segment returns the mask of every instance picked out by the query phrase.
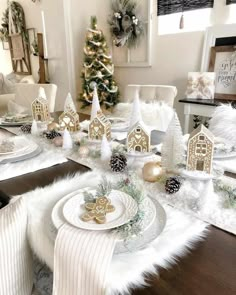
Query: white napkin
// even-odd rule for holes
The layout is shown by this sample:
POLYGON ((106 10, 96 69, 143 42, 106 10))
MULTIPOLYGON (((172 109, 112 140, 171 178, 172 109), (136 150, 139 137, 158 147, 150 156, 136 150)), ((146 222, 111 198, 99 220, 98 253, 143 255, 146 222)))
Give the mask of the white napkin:
POLYGON ((15 101, 10 100, 8 103, 8 112, 12 114, 23 114, 30 115, 30 113, 31 113, 29 109, 14 102, 15 101))
POLYGON ((56 240, 54 254, 54 272, 53 295, 83 295, 87 294, 92 295, 104 295, 105 291, 106 281, 117 237, 113 234, 109 234, 104 231, 93 231, 81 230, 65 224, 59 230, 56 240))

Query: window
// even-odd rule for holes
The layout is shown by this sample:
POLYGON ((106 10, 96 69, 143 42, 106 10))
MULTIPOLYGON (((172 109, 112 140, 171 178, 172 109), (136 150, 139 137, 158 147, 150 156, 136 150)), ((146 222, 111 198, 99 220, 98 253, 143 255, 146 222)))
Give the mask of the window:
POLYGON ((198 143, 196 146, 196 154, 199 155, 206 155, 207 149, 207 145, 204 143, 198 143))
POLYGON ((201 141, 205 140, 205 136, 201 135, 199 136, 199 140, 201 140, 201 141))
POLYGON ((184 28, 182 29, 179 28, 180 24, 180 20, 182 15, 182 12, 178 13, 160 16, 158 18, 158 32, 161 36, 162 35, 187 32, 200 31, 204 31, 207 27, 211 25, 211 9, 199 9, 201 10, 196 10, 192 11, 184 12, 184 28), (198 20, 201 19, 201 21, 198 20))
POLYGON ((183 32, 205 30, 206 27, 210 25, 210 21, 211 9, 214 4, 214 0, 200 0, 196 1, 186 0, 157 0, 158 12, 158 26, 159 34, 169 34, 183 32), (184 15, 184 28, 182 29, 179 28, 180 24, 180 20, 183 13, 184 15), (201 21, 198 20, 201 19, 201 21))
POLYGON ((136 130, 137 133, 140 133, 141 131, 142 130, 138 127, 136 130))

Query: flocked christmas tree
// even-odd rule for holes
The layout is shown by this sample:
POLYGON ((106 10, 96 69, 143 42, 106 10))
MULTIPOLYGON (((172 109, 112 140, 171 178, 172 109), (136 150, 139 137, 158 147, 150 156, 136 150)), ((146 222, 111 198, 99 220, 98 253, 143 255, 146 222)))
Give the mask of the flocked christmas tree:
POLYGON ((166 132, 166 135, 163 141, 161 153, 162 155, 162 166, 168 171, 172 171, 179 167, 178 166, 178 165, 183 163, 184 157, 184 142, 183 135, 180 123, 177 114, 175 113, 172 120, 171 121, 166 132))
POLYGON ((95 86, 96 86, 100 103, 100 105, 105 107, 107 109, 117 104, 118 100, 119 93, 117 85, 113 78, 114 70, 114 64, 112 64, 112 60, 111 56, 108 51, 108 47, 104 35, 102 31, 97 29, 97 19, 93 16, 91 19, 91 28, 88 29, 86 36, 86 40, 84 48, 84 61, 82 73, 82 92, 80 95, 79 99, 82 103, 82 108, 84 108, 91 105, 93 96, 93 91, 95 86))

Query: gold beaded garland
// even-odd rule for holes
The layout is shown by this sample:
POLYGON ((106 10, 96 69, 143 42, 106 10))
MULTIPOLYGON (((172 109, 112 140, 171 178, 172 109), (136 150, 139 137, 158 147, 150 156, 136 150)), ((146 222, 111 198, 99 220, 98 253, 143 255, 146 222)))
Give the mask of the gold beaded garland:
POLYGON ((143 177, 144 180, 150 182, 154 182, 159 180, 163 175, 163 170, 160 162, 149 162, 145 164, 142 171, 143 177))

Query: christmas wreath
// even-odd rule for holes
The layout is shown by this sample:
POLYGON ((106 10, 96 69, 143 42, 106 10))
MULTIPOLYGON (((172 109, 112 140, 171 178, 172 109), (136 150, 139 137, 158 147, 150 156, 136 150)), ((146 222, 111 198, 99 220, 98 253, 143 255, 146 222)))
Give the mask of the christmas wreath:
POLYGON ((21 33, 23 36, 26 42, 28 42, 28 36, 25 27, 25 20, 24 11, 22 7, 18 2, 13 1, 9 3, 8 7, 3 14, 1 26, 0 31, 0 39, 6 41, 7 41, 10 33, 9 30, 10 30, 9 25, 9 8, 11 8, 11 12, 12 24, 15 28, 15 32, 17 33, 21 33))
POLYGON ((108 21, 113 39, 114 43, 117 47, 121 47, 127 45, 128 48, 137 47, 138 43, 139 43, 141 38, 144 33, 144 25, 142 21, 138 18, 136 14, 137 6, 137 2, 133 0, 112 0, 112 10, 113 12, 108 21))

